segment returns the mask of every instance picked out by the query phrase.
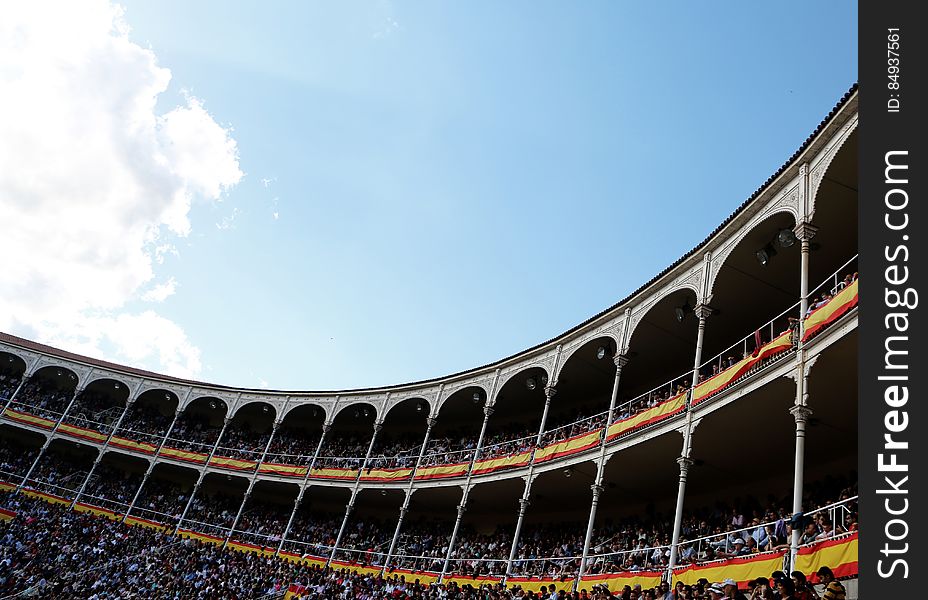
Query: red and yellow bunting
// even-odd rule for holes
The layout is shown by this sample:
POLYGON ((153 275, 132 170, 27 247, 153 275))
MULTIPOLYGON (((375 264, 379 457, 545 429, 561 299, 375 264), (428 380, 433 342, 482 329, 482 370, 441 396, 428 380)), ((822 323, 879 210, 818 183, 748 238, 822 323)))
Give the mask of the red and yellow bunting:
POLYGON ((527 465, 531 461, 532 451, 528 450, 515 455, 476 461, 473 470, 474 475, 483 474, 509 468, 523 466, 527 465))
POLYGON ((582 579, 578 589, 585 589, 589 590, 595 585, 605 585, 611 591, 621 591, 625 585, 632 587, 636 585, 640 585, 644 588, 653 587, 660 584, 662 573, 658 571, 639 571, 637 572, 632 572, 609 574, 588 575, 582 579))
POLYGON ((466 475, 469 463, 456 463, 454 464, 429 466, 417 469, 415 476, 415 480, 425 480, 459 477, 466 475))
POLYGON ((805 332, 802 340, 805 341, 844 315, 858 304, 858 280, 854 280, 824 305, 812 312, 806 319, 804 325, 805 332))
POLYGON ((17 512, 1 508, 0 509, 0 521, 9 521, 15 518, 17 512))
POLYGON ((205 464, 208 457, 208 455, 202 453, 178 449, 166 446, 163 446, 161 450, 160 456, 197 464, 205 464))
POLYGON ((300 478, 305 477, 307 470, 307 466, 301 466, 288 464, 274 463, 262 463, 259 467, 259 473, 265 474, 300 478))
POLYGON ((223 544, 225 540, 216 536, 206 534, 186 529, 178 529, 177 535, 184 538, 192 539, 207 543, 219 545, 223 544))
POLYGON ((44 429, 54 429, 55 421, 20 411, 7 408, 4 412, 4 416, 10 420, 24 424, 38 427, 44 429))
POLYGON ((482 585, 494 585, 500 582, 501 578, 497 576, 479 576, 475 577, 471 576, 452 575, 446 576, 444 580, 446 582, 455 582, 458 586, 469 585, 476 588, 482 585))
POLYGON ((261 546, 243 542, 230 540, 226 547, 233 550, 246 553, 256 553, 262 556, 271 557, 275 555, 276 551, 276 546, 261 546))
POLYGON ((759 352, 754 355, 747 356, 733 365, 699 384, 694 388, 693 399, 694 404, 716 394, 726 388, 755 366, 765 360, 788 350, 792 348, 791 332, 787 331, 781 334, 777 338, 761 347, 759 352))
POLYGON ((319 468, 314 468, 311 472, 311 477, 323 479, 352 480, 356 479, 358 474, 358 469, 319 468))
POLYGON ((582 452, 598 445, 601 438, 602 428, 597 430, 571 437, 566 440, 540 448, 535 452, 535 462, 540 463, 577 453, 582 452))
POLYGON ((853 576, 858 574, 858 532, 853 533, 837 538, 822 541, 800 548, 797 553, 795 569, 804 572, 813 583, 818 583, 817 570, 824 565, 831 568, 837 578, 853 576))
POLYGON ((80 502, 75 504, 74 509, 77 512, 86 513, 107 518, 113 520, 121 520, 123 515, 108 509, 80 502))
POLYGON ((98 443, 104 443, 109 436, 107 435, 95 430, 64 423, 63 423, 58 427, 58 432, 77 438, 98 443))
MULTIPOLYGON (((549 589, 553 585, 556 591, 563 591, 569 592, 573 590, 574 577, 567 578, 563 581, 559 580, 531 578, 517 577, 509 577, 507 580, 507 587, 512 588, 518 587, 526 591, 539 592, 542 585, 549 589)), ((548 600, 546 595, 545 600, 548 600)))
POLYGON ((668 418, 680 412, 685 408, 686 400, 686 393, 684 392, 633 416, 613 423, 607 430, 607 440, 611 440, 632 431, 668 418))
POLYGON ((254 471, 257 465, 257 461, 252 461, 214 455, 214 456, 210 458, 209 466, 217 467, 241 471, 254 471))
POLYGON ((718 582, 728 578, 735 580, 740 589, 745 589, 748 582, 760 577, 769 577, 772 572, 782 570, 785 551, 772 552, 722 560, 700 565, 688 565, 674 571, 674 581, 681 581, 685 584, 693 585, 701 578, 705 578, 712 582, 718 582))
POLYGON ((168 532, 170 528, 162 523, 129 515, 131 516, 126 517, 125 522, 128 525, 145 527, 151 529, 163 532, 168 532))
POLYGON ((3 492, 15 490, 17 486, 8 482, 4 481, 0 481, 0 491, 4 491, 3 492))
POLYGON ((24 495, 45 501, 50 503, 69 506, 72 501, 60 496, 43 492, 29 488, 24 488, 21 490, 24 495))
POLYGON ((363 471, 361 477, 361 481, 399 481, 410 478, 413 469, 407 468, 400 468, 398 469, 371 469, 363 471))
POLYGON ((153 454, 157 451, 157 447, 148 443, 140 442, 117 436, 113 436, 110 441, 109 445, 128 450, 148 454, 153 454))

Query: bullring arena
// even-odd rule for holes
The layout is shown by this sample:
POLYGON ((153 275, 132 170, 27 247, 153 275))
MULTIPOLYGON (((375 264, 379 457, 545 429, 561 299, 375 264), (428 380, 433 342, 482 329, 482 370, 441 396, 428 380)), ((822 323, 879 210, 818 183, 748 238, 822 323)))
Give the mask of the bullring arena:
POLYGON ((94 598, 394 598, 606 597, 661 598, 679 584, 677 598, 714 598, 706 584, 730 581, 747 594, 775 572, 800 572, 819 585, 826 566, 855 599, 857 570, 857 231, 857 86, 847 93, 789 159, 699 245, 622 301, 547 342, 494 363, 432 380, 374 389, 331 391, 266 391, 187 381, 80 356, 0 333, 0 479, 2 487, 0 593, 3 597, 94 598))

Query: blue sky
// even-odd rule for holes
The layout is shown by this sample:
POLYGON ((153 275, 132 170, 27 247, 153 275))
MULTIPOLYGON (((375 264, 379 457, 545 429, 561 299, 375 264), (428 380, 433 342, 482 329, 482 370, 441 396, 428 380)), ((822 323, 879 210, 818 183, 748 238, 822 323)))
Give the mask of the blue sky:
MULTIPOLYGON (((178 325, 201 354, 200 379, 226 384, 283 389, 334 389, 398 383, 439 376, 492 362, 555 336, 618 301, 695 246, 788 158, 857 78, 857 10, 849 3, 391 2, 130 2, 123 2, 131 42, 150 49, 172 77, 157 106, 166 112, 192 94, 235 141, 242 177, 217 199, 194 203, 189 212, 190 231, 153 271, 157 281, 173 278, 177 290, 157 305, 158 314, 178 325)), ((141 312, 147 304, 135 296, 123 308, 141 312)), ((139 365, 161 370, 156 357, 139 357, 139 365)))

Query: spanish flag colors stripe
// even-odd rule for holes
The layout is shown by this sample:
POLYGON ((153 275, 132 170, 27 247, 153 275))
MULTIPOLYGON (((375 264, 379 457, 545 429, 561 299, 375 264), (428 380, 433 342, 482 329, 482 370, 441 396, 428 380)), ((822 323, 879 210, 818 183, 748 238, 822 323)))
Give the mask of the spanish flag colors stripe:
POLYGON ((540 448, 535 453, 535 462, 539 463, 548 461, 572 454, 584 451, 599 444, 601 436, 602 428, 597 430, 571 437, 566 440, 540 448))
POLYGON ((0 481, 0 491, 11 491, 15 489, 16 487, 17 486, 4 481, 0 481))
POLYGON ((578 589, 590 589, 594 585, 605 585, 612 591, 620 590, 626 585, 633 587, 640 584, 644 588, 653 587, 660 584, 662 573, 655 571, 639 571, 637 572, 631 572, 611 574, 590 575, 582 579, 578 589))
POLYGON ((314 468, 311 472, 311 477, 325 479, 333 479, 354 480, 358 474, 358 470, 354 469, 321 468, 314 468))
POLYGON ((169 530, 168 526, 157 522, 142 518, 129 515, 125 520, 126 525, 140 526, 164 532, 170 531, 169 530))
POLYGON ((206 454, 190 451, 182 450, 166 446, 163 446, 160 455, 163 457, 172 458, 178 460, 199 464, 204 464, 208 457, 206 454))
POLYGON ((183 529, 179 529, 177 534, 181 537, 198 540, 202 542, 220 545, 224 543, 224 539, 215 536, 197 532, 192 530, 183 529))
POLYGON ((18 514, 14 511, 9 510, 0 508, 0 521, 9 521, 13 519, 18 514))
POLYGON ((253 471, 257 465, 257 461, 252 461, 214 455, 209 461, 209 465, 228 469, 246 471, 253 471))
POLYGON ((711 582, 715 582, 730 578, 738 582, 739 588, 745 589, 748 582, 759 577, 769 577, 772 572, 782 569, 785 552, 780 551, 738 558, 732 558, 701 565, 688 565, 674 572, 675 581, 681 581, 685 584, 693 585, 701 578, 706 578, 711 582))
POLYGON ((21 492, 27 496, 39 499, 53 504, 70 505, 71 501, 59 496, 43 492, 29 488, 23 488, 21 492))
POLYGON ((394 481, 408 479, 412 473, 412 469, 408 468, 401 468, 399 469, 374 469, 366 470, 362 473, 361 478, 362 481, 394 481))
POLYGON ((113 436, 110 441, 109 445, 146 454, 153 454, 157 451, 157 447, 151 444, 143 442, 139 442, 118 436, 113 436))
POLYGON ((821 566, 829 566, 837 578, 858 575, 858 532, 849 535, 833 539, 826 540, 802 547, 798 550, 795 569, 804 572, 814 584, 818 582, 817 571, 821 566))
POLYGON ((45 429, 54 429, 55 421, 20 411, 7 408, 4 413, 4 416, 16 422, 39 427, 45 429))
POLYGON ((808 340, 812 336, 844 315, 858 304, 858 281, 857 279, 838 293, 825 305, 817 309, 805 319, 805 333, 802 341, 808 340))
POLYGON ((307 470, 307 466, 301 466, 288 464, 272 463, 261 463, 259 469, 259 473, 269 474, 282 476, 299 477, 305 477, 307 470))
POLYGON ((468 463, 456 463, 454 464, 429 466, 427 467, 421 467, 415 472, 415 480, 423 480, 447 478, 462 476, 466 474, 468 467, 468 463))
POLYGON ((634 430, 670 417, 683 410, 686 402, 686 393, 684 392, 642 412, 628 418, 613 423, 607 430, 607 440, 611 440, 619 436, 634 430))
POLYGON ((792 347, 791 332, 787 331, 781 334, 772 341, 761 347, 760 351, 755 356, 749 355, 728 368, 701 383, 695 387, 693 397, 695 404, 715 394, 724 389, 756 365, 766 359, 788 350, 792 347))
POLYGON ((527 465, 531 459, 531 451, 529 450, 515 455, 497 458, 476 461, 473 470, 473 475, 478 475, 508 468, 527 465))
POLYGON ((262 556, 269 557, 274 556, 277 547, 264 546, 260 546, 253 544, 237 541, 230 540, 226 547, 233 550, 241 552, 254 552, 262 556))
POLYGON ((108 509, 80 502, 75 504, 74 509, 76 512, 89 513, 96 516, 100 516, 114 520, 120 520, 123 515, 108 509))

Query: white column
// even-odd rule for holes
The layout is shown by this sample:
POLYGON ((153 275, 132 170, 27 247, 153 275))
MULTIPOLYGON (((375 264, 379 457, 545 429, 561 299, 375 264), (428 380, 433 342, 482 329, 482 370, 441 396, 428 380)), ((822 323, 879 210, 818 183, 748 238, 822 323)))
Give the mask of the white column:
POLYGON ((668 568, 668 581, 672 581, 672 574, 677 561, 679 548, 678 547, 682 524, 683 508, 688 471, 693 462, 690 458, 692 447, 693 413, 691 407, 693 391, 698 383, 699 371, 700 370, 706 320, 712 312, 711 308, 705 304, 700 304, 693 310, 699 319, 695 357, 690 389, 688 393, 686 422, 683 433, 684 440, 681 455, 677 460, 680 470, 673 531, 668 568))
MULTIPOLYGON (((137 501, 144 486, 156 465, 156 461, 169 437, 179 417, 182 413, 181 404, 179 404, 175 411, 174 417, 160 442, 158 447, 147 468, 142 481, 136 491, 122 520, 124 522, 129 516, 137 501)), ((192 389, 188 389, 185 399, 189 398, 192 389)))
POLYGON ((229 531, 223 544, 223 548, 227 545, 239 521, 255 484, 261 464, 263 464, 267 454, 282 420, 275 420, 268 440, 259 459, 256 464, 254 473, 252 475, 242 501, 229 531))
POLYGON ((43 456, 53 439, 63 421, 67 416, 79 395, 83 392, 84 387, 76 387, 74 394, 48 436, 24 477, 15 490, 18 492, 22 489, 30 477, 35 468, 43 456))
POLYGON ((205 463, 201 468, 197 480, 183 511, 176 525, 173 533, 176 535, 190 508, 194 498, 201 486, 207 472, 210 463, 219 445, 226 430, 233 417, 225 417, 222 428, 219 435, 210 452, 205 463))

